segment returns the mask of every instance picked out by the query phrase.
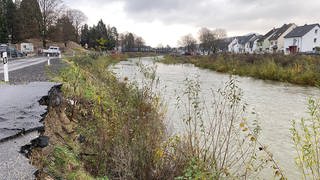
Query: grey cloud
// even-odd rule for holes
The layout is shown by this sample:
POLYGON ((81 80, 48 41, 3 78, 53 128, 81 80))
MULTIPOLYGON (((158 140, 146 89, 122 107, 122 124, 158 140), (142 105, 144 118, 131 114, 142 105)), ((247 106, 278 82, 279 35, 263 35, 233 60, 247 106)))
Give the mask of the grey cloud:
MULTIPOLYGON (((260 32, 266 31, 275 26, 279 26, 285 23, 314 23, 320 20, 320 14, 318 10, 320 6, 320 0, 254 0, 154 0, 91 0, 96 2, 105 4, 113 2, 121 2, 125 3, 124 10, 128 18, 132 19, 139 22, 150 22, 156 20, 160 21, 166 24, 186 24, 198 27, 205 26, 211 28, 217 28, 219 27, 234 31, 262 31, 260 32)), ((84 2, 84 0, 79 0, 84 2)))

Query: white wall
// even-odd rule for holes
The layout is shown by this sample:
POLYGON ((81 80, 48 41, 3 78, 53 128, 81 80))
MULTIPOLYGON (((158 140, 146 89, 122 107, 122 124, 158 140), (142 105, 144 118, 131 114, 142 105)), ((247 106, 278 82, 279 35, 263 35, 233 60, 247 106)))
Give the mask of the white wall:
POLYGON ((270 44, 270 48, 269 48, 271 52, 273 51, 271 47, 276 44, 278 48, 277 47, 277 52, 284 51, 285 51, 286 47, 285 49, 284 43, 285 41, 284 37, 294 29, 297 27, 294 23, 293 25, 289 26, 291 27, 289 28, 276 40, 270 41, 271 44, 271 41, 273 45, 270 44))
POLYGON ((309 52, 313 51, 313 48, 318 47, 320 47, 320 27, 318 26, 316 26, 310 31, 302 37, 290 38, 286 38, 284 43, 285 53, 289 55, 289 51, 285 50, 291 46, 293 46, 294 40, 296 40, 296 44, 295 44, 298 48, 300 53, 301 52, 309 52), (314 42, 314 38, 317 38, 317 42, 315 44, 314 42), (316 28, 318 31, 318 33, 316 35, 315 32, 316 28))
POLYGON ((239 40, 235 39, 228 45, 228 51, 232 53, 239 53, 239 46, 238 41, 239 40))
POLYGON ((259 52, 258 41, 260 39, 256 39, 258 40, 255 40, 253 45, 252 52, 250 53, 255 53, 259 52))
POLYGON ((302 38, 302 43, 300 51, 303 52, 313 51, 313 48, 319 46, 320 46, 320 27, 318 26, 315 27, 309 32, 304 36, 302 38), (317 38, 317 42, 315 44, 314 42, 314 38, 317 38), (316 28, 318 31, 318 32, 316 35, 315 32, 316 28))
POLYGON ((300 51, 302 48, 302 38, 300 37, 296 37, 292 38, 286 38, 284 41, 284 46, 285 54, 289 54, 291 52, 288 50, 290 46, 297 46, 297 47, 300 51))
POLYGON ((288 28, 286 32, 281 35, 278 39, 277 46, 278 44, 278 51, 282 51, 282 50, 284 51, 285 50, 284 45, 284 37, 294 29, 297 27, 294 23, 290 28, 288 28))
POLYGON ((250 42, 249 42, 245 44, 245 49, 243 50, 247 53, 251 53, 250 42))

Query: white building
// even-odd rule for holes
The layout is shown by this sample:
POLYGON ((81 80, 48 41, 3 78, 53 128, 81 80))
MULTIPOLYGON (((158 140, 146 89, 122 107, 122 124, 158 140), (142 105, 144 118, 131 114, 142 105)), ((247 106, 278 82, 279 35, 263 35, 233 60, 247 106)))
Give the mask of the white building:
POLYGON ((273 36, 276 31, 278 31, 278 29, 274 28, 272 29, 263 36, 257 41, 257 49, 256 53, 268 53, 272 52, 270 50, 270 43, 269 39, 273 36))
POLYGON ((20 48, 21 52, 27 54, 34 53, 34 47, 32 43, 21 43, 20 48))
POLYGON ((269 39, 270 43, 270 47, 269 48, 270 52, 276 53, 279 52, 283 53, 285 51, 284 44, 284 37, 294 29, 297 27, 294 23, 289 23, 291 24, 285 24, 281 27, 277 29, 269 39))
POLYGON ((259 35, 260 36, 256 35, 254 36, 252 36, 250 40, 245 44, 245 52, 247 53, 254 54, 252 53, 257 53, 258 51, 258 40, 262 37, 259 35))
POLYGON ((252 53, 256 50, 253 48, 256 48, 257 35, 255 34, 250 34, 250 35, 235 37, 234 38, 230 44, 228 46, 228 51, 232 53, 252 53))
POLYGON ((239 45, 239 41, 237 37, 235 38, 234 38, 228 46, 228 52, 235 53, 239 53, 243 51, 241 50, 245 48, 240 44, 239 45))
POLYGON ((297 27, 284 37, 285 38, 284 45, 285 50, 285 54, 292 54, 302 52, 315 52, 316 48, 316 47, 320 47, 320 25, 318 24, 313 24, 309 25, 306 25, 297 27))

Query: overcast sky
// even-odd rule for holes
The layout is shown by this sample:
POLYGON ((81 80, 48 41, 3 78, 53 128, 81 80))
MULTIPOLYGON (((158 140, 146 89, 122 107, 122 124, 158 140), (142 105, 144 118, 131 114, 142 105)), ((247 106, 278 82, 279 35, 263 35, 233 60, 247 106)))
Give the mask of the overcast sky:
POLYGON ((254 32, 263 34, 272 28, 283 24, 292 22, 301 25, 315 23, 320 23, 320 0, 63 0, 69 7, 81 10, 88 16, 88 25, 96 24, 100 18, 107 24, 117 27, 119 32, 124 32, 129 31, 143 37, 148 45, 156 46, 160 44, 165 45, 176 46, 181 36, 191 33, 195 36, 198 36, 198 32, 201 27, 207 27, 213 29, 218 28, 222 28, 227 30, 229 36, 248 34, 254 32))

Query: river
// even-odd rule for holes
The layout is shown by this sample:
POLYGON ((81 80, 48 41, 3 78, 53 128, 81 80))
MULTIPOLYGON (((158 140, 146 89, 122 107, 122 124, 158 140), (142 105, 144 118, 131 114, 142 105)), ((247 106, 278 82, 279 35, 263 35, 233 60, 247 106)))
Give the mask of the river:
MULTIPOLYGON (((307 117, 307 101, 309 97, 320 97, 320 93, 319 89, 312 87, 303 87, 290 84, 271 81, 259 80, 248 77, 236 77, 239 82, 238 85, 243 91, 243 99, 248 105, 248 115, 255 111, 255 118, 257 116, 262 129, 261 139, 263 143, 267 145, 277 161, 284 170, 286 175, 290 179, 300 179, 300 174, 296 167, 294 160, 295 156, 290 130, 292 120, 298 120, 303 117, 307 117)), ((230 75, 219 73, 209 70, 201 69, 189 64, 181 65, 168 65, 160 63, 156 63, 157 67, 157 76, 160 80, 160 85, 163 99, 167 104, 168 110, 166 115, 168 131, 172 133, 179 133, 185 129, 181 121, 180 112, 177 112, 176 103, 176 97, 182 94, 184 87, 184 81, 187 77, 192 78, 198 75, 201 86, 201 96, 205 99, 211 95, 211 89, 216 90, 225 86, 225 82, 229 81, 230 75)), ((131 60, 121 62, 114 66, 113 70, 119 78, 128 77, 130 81, 141 81, 142 77, 136 64, 139 59, 129 59, 131 60)), ((153 64, 154 58, 142 58, 141 63, 150 65, 153 64)))

